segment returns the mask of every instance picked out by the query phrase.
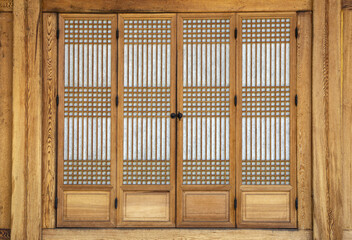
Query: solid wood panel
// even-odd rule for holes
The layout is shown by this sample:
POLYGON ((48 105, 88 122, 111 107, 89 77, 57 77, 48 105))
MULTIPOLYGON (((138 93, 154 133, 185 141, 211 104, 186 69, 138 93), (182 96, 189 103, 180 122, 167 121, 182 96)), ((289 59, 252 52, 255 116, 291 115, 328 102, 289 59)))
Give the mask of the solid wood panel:
POLYGON ((297 186, 298 208, 298 229, 312 229, 312 148, 312 138, 311 134, 312 110, 312 66, 311 62, 312 52, 312 12, 298 12, 297 17, 298 36, 297 43, 297 93, 298 97, 297 118, 297 186))
POLYGON ((42 108, 42 28, 41 1, 37 0, 15 0, 14 7, 13 31, 14 35, 13 62, 13 110, 12 169, 12 203, 11 214, 12 218, 11 233, 13 239, 39 239, 41 236, 41 183, 42 149, 42 120, 41 116, 42 108))
POLYGON ((3 12, 8 11, 12 11, 13 7, 13 0, 0 0, 0 12, 5 11, 3 12))
MULTIPOLYGON (((176 119, 171 119, 170 114, 176 112, 176 20, 176 14, 120 14, 118 21, 119 37, 118 44, 118 59, 120 59, 118 69, 118 94, 119 98, 117 123, 118 129, 118 183, 119 187, 118 226, 125 227, 175 227, 175 221, 175 141, 176 119), (168 216, 159 217, 159 221, 155 221, 154 216, 144 221, 140 219, 134 221, 130 218, 124 219, 128 205, 125 201, 125 193, 132 192, 144 194, 147 190, 152 198, 152 193, 169 192, 168 216), (162 128, 161 121, 169 121, 169 135, 166 134, 166 127, 162 128), (161 56, 163 46, 170 49, 161 56), (143 30, 135 34, 128 33, 136 29, 143 30), (145 34, 152 29, 155 31, 155 35, 145 34), (167 58, 171 65, 164 64, 167 58), (162 154, 161 148, 164 148, 164 154, 162 154), (139 123, 145 120, 145 124, 139 123), (156 71, 158 65, 160 70, 156 71), (166 153, 168 148, 169 154, 166 153)), ((133 209, 145 208, 147 212, 156 207, 152 202, 150 206, 134 198, 135 206, 129 210, 135 220, 136 213, 133 209)), ((157 211, 163 211, 160 206, 165 205, 160 198, 159 206, 157 211)))
MULTIPOLYGON (((344 222, 344 229, 352 229, 352 159, 352 90, 352 10, 344 10, 343 13, 343 74, 342 97, 342 127, 343 125, 342 134, 343 132, 342 138, 343 168, 343 184, 344 200, 343 204, 344 222)), ((351 238, 352 240, 352 233, 351 238)))
POLYGON ((223 0, 219 1, 205 0, 176 0, 155 0, 142 2, 133 0, 98 0, 94 1, 78 0, 43 0, 43 11, 60 12, 222 12, 245 11, 295 11, 312 10, 312 0, 303 0, 289 1, 269 0, 264 3, 258 0, 249 0, 245 1, 237 0, 223 0))
POLYGON ((343 234, 343 238, 341 239, 346 240, 352 240, 352 231, 344 231, 343 234))
POLYGON ((42 188, 42 206, 43 228, 55 228, 56 216, 55 203, 56 191, 56 149, 57 143, 56 139, 57 135, 56 126, 56 120, 57 108, 56 104, 57 86, 57 14, 53 13, 45 13, 43 16, 43 156, 42 177, 43 181, 42 188))
POLYGON ((110 192, 96 191, 64 191, 64 204, 63 208, 64 214, 64 221, 109 221, 110 217, 110 192))
POLYGON ((243 222, 290 222, 290 193, 288 192, 242 192, 242 214, 243 222))
POLYGON ((184 207, 183 212, 183 221, 188 222, 198 222, 207 221, 212 222, 214 221, 225 222, 229 221, 229 215, 230 217, 229 208, 229 192, 208 192, 204 191, 200 192, 194 191, 184 191, 183 196, 184 207))
POLYGON ((336 206, 342 206, 342 179, 341 128, 342 124, 341 99, 341 0, 327 1, 321 1, 315 0, 313 3, 313 71, 313 124, 312 122, 313 130, 313 193, 313 231, 315 239, 342 239, 342 219, 343 217, 342 208, 336 206))
POLYGON ((170 193, 168 192, 124 192, 124 210, 123 221, 170 221, 170 193))
POLYGON ((93 229, 43 229, 43 240, 69 240, 73 239, 78 240, 109 239, 123 240, 124 239, 158 239, 162 240, 171 239, 204 239, 211 240, 209 239, 240 240, 312 240, 312 232, 308 230, 302 230, 298 231, 294 230, 256 230, 228 229, 224 230, 204 229, 99 229, 101 230, 93 229))
POLYGON ((0 87, 0 154, 0 174, 1 178, 0 191, 0 229, 9 229, 11 225, 11 194, 12 188, 11 189, 12 146, 12 51, 13 47, 12 20, 12 13, 0 13, 0 87))

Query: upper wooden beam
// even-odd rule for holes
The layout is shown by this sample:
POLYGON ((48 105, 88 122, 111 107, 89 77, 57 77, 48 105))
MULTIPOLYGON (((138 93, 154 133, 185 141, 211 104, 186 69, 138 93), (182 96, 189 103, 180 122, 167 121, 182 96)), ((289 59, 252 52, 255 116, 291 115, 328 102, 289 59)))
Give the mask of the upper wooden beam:
POLYGON ((43 0, 43 11, 48 12, 213 12, 256 11, 303 11, 312 10, 312 0, 289 0, 285 1, 279 0, 215 0, 148 0, 144 1, 138 0, 95 0, 91 1, 83 0, 43 0))

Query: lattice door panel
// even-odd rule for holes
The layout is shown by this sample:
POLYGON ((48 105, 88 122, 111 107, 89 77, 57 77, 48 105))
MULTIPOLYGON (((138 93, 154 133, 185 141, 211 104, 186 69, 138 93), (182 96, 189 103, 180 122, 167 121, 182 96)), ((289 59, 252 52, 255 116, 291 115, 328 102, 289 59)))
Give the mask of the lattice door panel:
POLYGON ((120 35, 119 41, 120 57, 119 71, 120 75, 119 90, 120 101, 119 106, 119 155, 119 164, 122 170, 120 174, 120 197, 122 201, 120 224, 123 226, 172 225, 173 213, 171 204, 174 200, 174 182, 175 175, 174 171, 175 155, 175 119, 170 119, 170 114, 175 112, 175 56, 176 36, 175 15, 152 14, 144 15, 124 15, 120 15, 119 25, 120 35), (158 209, 154 212, 146 215, 143 208, 158 209))
POLYGON ((96 226, 111 226, 115 223, 112 203, 116 193, 116 144, 115 140, 116 132, 116 109, 114 105, 114 99, 116 95, 116 40, 115 35, 117 24, 117 15, 77 15, 65 14, 60 16, 59 63, 59 132, 60 136, 59 141, 58 187, 59 205, 58 226, 88 226, 92 222, 99 220, 101 222, 96 226), (95 200, 98 204, 92 205, 95 200))
POLYGON ((295 30, 296 22, 295 14, 264 14, 266 15, 241 14, 238 19, 239 29, 239 53, 238 94, 239 98, 238 119, 238 139, 242 139, 238 145, 238 179, 237 190, 240 200, 240 214, 239 221, 241 226, 253 226, 270 227, 269 222, 280 223, 274 226, 295 227, 295 213, 292 209, 296 194, 295 183, 295 139, 295 108, 294 104, 295 90, 295 30), (259 207, 252 207, 255 203, 259 207), (262 211, 260 216, 257 211, 262 211), (256 203, 259 199, 261 203, 256 203))
POLYGON ((234 15, 230 14, 193 15, 183 14, 178 18, 178 42, 179 46, 178 53, 178 101, 179 111, 184 115, 179 122, 178 143, 178 196, 182 209, 179 214, 178 225, 183 226, 198 226, 206 224, 224 222, 231 225, 230 213, 228 203, 233 196, 230 185, 233 181, 232 163, 230 161, 233 157, 233 144, 234 118, 233 110, 234 84, 234 15), (220 214, 211 214, 212 206, 197 206, 195 210, 188 207, 204 198, 215 199, 214 204, 223 207, 224 211, 220 214), (193 211, 200 211, 204 218, 196 219, 191 216, 193 211), (220 189, 225 191, 213 193, 220 189), (203 192, 196 193, 195 190, 203 192))

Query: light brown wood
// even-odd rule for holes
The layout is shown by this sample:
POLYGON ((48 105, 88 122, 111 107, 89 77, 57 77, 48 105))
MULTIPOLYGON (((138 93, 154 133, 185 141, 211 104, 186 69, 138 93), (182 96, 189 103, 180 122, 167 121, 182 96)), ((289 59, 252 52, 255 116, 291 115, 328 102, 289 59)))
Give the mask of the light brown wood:
MULTIPOLYGON (((269 145, 270 149, 264 154, 261 146, 259 155, 257 146, 263 142, 262 127, 251 127, 250 135, 256 134, 255 139, 246 137, 251 145, 245 154, 245 159, 242 153, 243 146, 247 148, 248 142, 236 141, 236 196, 238 200, 237 224, 238 228, 297 228, 297 216, 295 205, 297 180, 296 175, 296 108, 295 104, 296 84, 296 41, 295 37, 296 13, 292 12, 284 13, 271 13, 240 13, 237 18, 238 28, 237 52, 236 91, 238 98, 238 103, 236 121, 236 139, 242 139, 242 123, 244 118, 248 126, 248 119, 262 118, 276 117, 275 123, 269 124, 267 128, 272 136, 272 124, 282 130, 280 118, 290 117, 289 134, 289 150, 284 150, 286 154, 281 154, 278 144, 271 144, 271 140, 266 142, 264 149, 269 145), (272 42, 290 43, 289 51, 285 50, 284 56, 289 56, 289 88, 284 84, 275 78, 263 76, 247 77, 256 74, 258 66, 252 67, 252 64, 243 71, 243 59, 256 59, 263 49, 253 48, 246 50, 247 56, 243 55, 243 47, 252 42, 263 43, 268 41, 272 42), (250 221, 245 218, 247 203, 243 198, 249 190, 251 194, 267 192, 270 196, 274 191, 290 197, 289 201, 280 201, 286 203, 289 210, 289 221, 281 216, 286 211, 284 207, 277 213, 276 222, 265 220, 265 216, 259 216, 263 221, 254 220, 250 221), (257 26, 253 23, 253 19, 271 19, 276 22, 280 19, 289 19, 290 25, 284 25, 285 30, 282 30, 283 25, 272 24, 269 28, 274 28, 274 31, 282 31, 289 32, 289 36, 284 38, 278 36, 269 38, 246 33, 254 31, 260 31, 257 26), (276 106, 282 105, 289 106, 289 109, 285 108, 274 110, 262 106, 268 106, 278 91, 282 91, 282 95, 290 96, 284 104, 282 99, 274 100, 276 106), (277 161, 289 162, 289 171, 276 168, 277 161), (277 180, 278 175, 285 176, 284 180, 277 180), (245 86, 243 82, 243 73, 245 77, 245 86), (263 91, 263 85, 267 88, 263 91), (252 111, 248 115, 248 109, 252 111), (271 165, 269 170, 267 164, 271 165), (276 161, 267 162, 273 159, 276 161), (264 95, 259 95, 262 91, 264 95), (247 112, 242 110, 247 108, 247 112)), ((259 201, 257 203, 251 202, 250 210, 255 205, 265 207, 269 218, 273 218, 268 209, 270 205, 273 212, 275 208, 268 200, 269 205, 264 206, 266 202, 257 197, 251 199, 259 201)), ((272 55, 269 62, 265 58, 265 73, 269 67, 270 72, 281 72, 281 68, 272 66, 272 55)), ((287 139, 282 140, 281 134, 275 130, 275 142, 287 142, 287 139)), ((283 50, 272 49, 270 44, 268 49, 280 58, 283 58, 276 53, 283 50)), ((263 71, 262 64, 258 64, 261 70, 263 71)), ((262 199, 269 199, 268 195, 262 199)), ((260 211, 257 215, 265 213, 260 211)))
POLYGON ((11 224, 11 194, 12 190, 11 188, 12 150, 12 51, 13 47, 12 22, 12 13, 0 13, 0 154, 0 174, 1 178, 0 189, 0 229, 9 229, 11 224))
POLYGON ((312 52, 312 12, 298 12, 297 17, 298 36, 297 43, 297 93, 298 97, 297 118, 297 186, 298 208, 298 229, 312 229, 312 148, 312 138, 311 133, 312 102, 312 66, 311 62, 312 52))
POLYGON ((13 0, 0 0, 0 12, 12 11, 13 7, 13 0))
POLYGON ((110 213, 109 209, 110 203, 110 191, 65 191, 63 200, 64 202, 64 212, 63 221, 110 221, 110 213))
POLYGON ((246 11, 293 11, 312 10, 312 0, 283 1, 275 0, 266 1, 264 5, 261 0, 249 0, 245 1, 235 0, 226 0, 216 1, 208 0, 204 1, 200 0, 179 0, 175 1, 171 0, 163 1, 164 0, 143 1, 143 2, 131 0, 104 1, 104 0, 89 1, 81 0, 43 0, 43 11, 60 12, 165 12, 163 13, 172 12, 223 12, 246 11))
POLYGON ((13 115, 12 150, 12 188, 11 231, 12 239, 40 239, 41 235, 41 187, 42 145, 42 65, 42 24, 41 1, 37 0, 15 0, 14 4, 13 33, 14 38, 13 59, 13 115))
POLYGON ((342 206, 342 162, 341 145, 342 137, 341 86, 341 0, 327 1, 321 1, 315 0, 313 3, 313 37, 313 89, 312 93, 313 99, 313 124, 313 192, 314 196, 313 201, 313 231, 315 239, 342 239, 342 221, 343 217, 342 208, 336 206, 342 206))
MULTIPOLYGON (((183 114, 182 118, 177 121, 177 204, 177 227, 235 227, 235 211, 233 202, 235 198, 235 153, 234 149, 235 137, 235 108, 233 102, 235 91, 235 42, 234 34, 235 26, 235 14, 231 13, 200 13, 196 14, 178 14, 177 27, 177 57, 178 61, 177 88, 177 111, 183 114), (215 214, 211 222, 211 212, 197 221, 193 217, 192 221, 187 221, 188 210, 184 193, 194 191, 204 191, 204 194, 209 194, 213 191, 217 192, 225 189, 229 195, 226 201, 218 202, 225 205, 219 206, 227 216, 215 214), (217 118, 217 122, 229 121, 227 129, 229 136, 228 138, 221 137, 219 131, 214 125, 218 125, 213 118, 217 118), (227 46, 229 50, 228 62, 222 60, 224 55, 215 45, 227 46), (228 64, 229 72, 219 70, 228 64), (191 35, 190 31, 197 32, 201 31, 202 35, 191 35), (207 49, 205 54, 199 47, 204 45, 207 49), (219 36, 215 35, 215 31, 225 31, 219 36), (212 166, 218 166, 217 170, 210 170, 212 166), (202 21, 199 23, 193 23, 189 21, 202 21), (199 68, 198 62, 203 62, 199 68), (208 81, 198 81, 204 78, 208 81), (219 108, 213 107, 218 103, 219 108), (222 72, 218 75, 214 72, 222 72), (193 93, 196 89, 198 94, 193 93), (204 102, 209 104, 204 106, 204 102), (202 132, 207 132, 206 136, 202 132), (200 165, 203 161, 204 165, 200 165)), ((209 211, 213 208, 212 201, 203 203, 204 209, 209 202, 209 211)), ((224 129, 226 125, 219 123, 224 129)))
MULTIPOLYGON (((58 108, 58 182, 57 193, 58 197, 57 226, 62 227, 116 227, 116 211, 114 202, 116 197, 116 124, 116 109, 115 105, 116 87, 116 66, 117 62, 116 49, 117 43, 115 35, 117 26, 117 16, 113 14, 60 14, 59 19, 59 27, 61 34, 59 39, 58 92, 61 99, 58 108), (65 45, 78 45, 83 42, 91 45, 89 49, 92 61, 88 57, 78 59, 78 46, 74 52, 72 47, 68 53, 73 55, 73 59, 77 56, 76 65, 68 60, 67 67, 78 76, 79 66, 84 66, 89 69, 87 62, 91 61, 89 65, 94 66, 92 62, 97 66, 99 55, 103 56, 103 46, 99 50, 98 45, 110 45, 111 50, 110 69, 111 83, 104 86, 104 81, 108 82, 103 76, 108 73, 108 67, 104 68, 102 63, 98 67, 90 67, 96 69, 82 74, 81 81, 71 75, 65 80, 65 45), (93 220, 93 212, 89 213, 87 218, 79 218, 84 215, 85 208, 80 208, 78 204, 73 204, 67 210, 65 203, 65 193, 71 191, 81 191, 83 195, 89 190, 91 201, 98 201, 102 191, 109 195, 109 201, 103 201, 97 208, 109 209, 109 217, 102 220, 102 216, 97 215, 96 221, 93 220), (72 120, 70 131, 79 132, 87 131, 86 139, 97 139, 90 141, 91 145, 83 151, 83 147, 80 148, 81 154, 73 150, 83 146, 83 137, 79 138, 74 142, 74 133, 67 134, 67 146, 64 140, 65 118, 72 120), (71 35, 65 34, 65 30, 72 31, 80 25, 89 28, 92 32, 87 37, 82 33, 71 35), (82 118, 81 115, 91 119, 91 131, 83 130, 83 123, 72 124, 75 119, 82 118), (106 118, 111 120, 110 135, 104 134, 102 128, 98 129, 98 119, 101 119, 101 126, 106 118), (110 140, 110 153, 102 154, 102 149, 97 147, 102 145, 104 136, 106 141, 110 140), (74 109, 75 104, 92 101, 92 106, 85 105, 74 109), (104 34, 97 33, 104 28, 111 31, 104 34), (66 215, 76 216, 75 219, 65 219, 66 215), (70 153, 67 158, 64 154, 65 148, 70 153), (103 104, 101 108, 97 107, 97 103, 103 104), (103 137, 98 138, 98 131, 103 137), (91 42, 84 42, 85 38, 91 42), (71 93, 71 99, 67 96, 71 93), (95 127, 92 122, 96 122, 95 127), (85 93, 86 98, 82 97, 85 93), (73 167, 70 171, 69 167, 73 167)), ((85 195, 85 203, 89 202, 88 195, 85 195)))
MULTIPOLYGON (((344 229, 347 230, 347 229, 352 230, 352 159, 352 90, 352 10, 343 10, 343 59, 343 69, 342 102, 342 149, 343 157, 342 155, 343 163, 343 188, 342 190, 344 194, 343 208, 344 218, 344 229)), ((350 235, 352 237, 352 231, 350 235)))
POLYGON ((124 199, 123 221, 136 221, 147 222, 145 221, 170 222, 170 192, 132 192, 124 191, 124 199))
POLYGON ((184 209, 183 210, 183 221, 188 222, 215 221, 219 221, 228 222, 230 214, 229 211, 229 192, 217 192, 213 191, 209 192, 205 191, 184 191, 183 194, 184 209))
POLYGON ((341 239, 346 240, 352 240, 352 231, 344 231, 343 234, 343 238, 341 239))
POLYGON ((295 230, 255 230, 223 229, 219 230, 209 229, 109 229, 103 229, 99 230, 89 229, 43 229, 43 240, 69 240, 73 239, 78 240, 109 239, 121 240, 124 239, 158 239, 162 240, 171 239, 193 239, 208 240, 212 239, 235 240, 312 240, 312 232, 308 230, 304 231, 304 230, 299 231, 295 230))
POLYGON ((170 118, 170 114, 176 112, 176 25, 176 14, 120 14, 118 21, 119 36, 118 45, 119 62, 118 75, 118 93, 119 99, 117 124, 118 128, 117 138, 118 142, 118 194, 119 198, 118 215, 118 226, 125 227, 175 227, 175 139, 176 119, 170 119, 169 146, 166 146, 166 137, 160 141, 164 146, 169 148, 170 153, 169 158, 157 151, 157 133, 162 134, 162 129, 157 127, 151 128, 152 120, 157 118, 165 120, 170 118), (163 78, 163 70, 166 76, 165 68, 158 71, 151 71, 161 65, 156 54, 161 52, 155 47, 151 50, 153 46, 169 46, 171 51, 162 58, 168 55, 170 60, 170 83, 166 85, 166 77, 163 78), (132 206, 128 202, 129 191, 144 193, 148 190, 149 201, 152 201, 152 193, 161 193, 169 192, 169 200, 159 198, 156 205, 151 202, 149 206, 141 201, 139 197, 132 200, 132 206), (149 218, 145 215, 153 209, 160 213, 165 206, 168 202, 168 213, 163 216, 159 215, 159 221, 155 221, 156 215, 149 218), (137 134, 137 123, 139 119, 147 121, 146 128, 139 125, 141 130, 141 135, 137 134), (125 53, 127 48, 131 55, 126 58, 138 64, 125 64, 125 53), (128 29, 134 30, 138 27, 143 30, 144 34, 139 32, 133 35, 127 33, 128 29), (124 127, 135 132, 134 137, 130 134, 124 135, 124 127), (127 157, 123 156, 124 151, 139 152, 127 157), (146 212, 140 212, 142 218, 137 221, 136 214, 144 207, 146 212), (138 144, 138 137, 149 144, 142 148, 142 144, 138 144), (126 206, 133 217, 135 221, 128 217, 124 219, 126 215, 126 206), (142 136, 149 127, 150 131, 150 139, 142 136), (149 46, 150 53, 139 50, 145 46, 149 46), (155 30, 155 35, 146 35, 145 31, 155 30), (143 63, 140 59, 149 57, 148 64, 143 63), (146 69, 145 79, 141 73, 141 68, 146 69), (163 107, 153 107, 156 111, 150 107, 155 103, 163 107), (157 23, 146 23, 146 21, 165 21, 157 23), (147 171, 143 170, 139 164, 143 164, 142 167, 148 166, 147 171), (164 98, 157 96, 164 90, 164 98), (140 93, 140 97, 133 95, 131 93, 140 93), (135 173, 127 169, 126 164, 130 169, 134 169, 135 173), (127 147, 123 146, 124 141, 128 142, 127 147), (126 80, 124 76, 128 76, 130 80, 126 80), (156 137, 152 139, 152 131, 156 137), (126 94, 130 89, 130 96, 126 94), (160 33, 164 30, 168 33, 160 33), (162 84, 156 85, 157 81, 162 84), (151 91, 145 95, 146 91, 151 91), (133 105, 128 108, 128 104, 133 105), (146 104, 143 108, 141 104, 146 104))
POLYGON ((57 136, 56 125, 57 109, 56 105, 57 87, 57 14, 53 13, 45 13, 43 16, 43 121, 43 148, 42 185, 42 212, 43 228, 55 228, 56 218, 55 202, 56 192, 56 160, 57 136))

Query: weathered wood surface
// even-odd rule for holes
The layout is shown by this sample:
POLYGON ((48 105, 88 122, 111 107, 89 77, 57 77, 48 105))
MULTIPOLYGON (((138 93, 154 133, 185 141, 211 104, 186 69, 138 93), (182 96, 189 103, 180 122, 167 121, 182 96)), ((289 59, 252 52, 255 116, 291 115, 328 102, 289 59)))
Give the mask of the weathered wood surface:
MULTIPOLYGON (((342 114, 343 138, 342 144, 343 152, 343 171, 344 180, 343 178, 344 206, 344 229, 352 230, 352 10, 345 10, 343 14, 343 79, 342 92, 343 96, 342 105, 343 110, 342 114)), ((350 235, 352 237, 352 231, 350 235)))
POLYGON ((286 230, 236 230, 224 230, 202 229, 99 229, 52 229, 45 229, 43 232, 43 240, 69 240, 76 239, 74 240, 107 239, 114 240, 131 239, 157 239, 161 240, 172 239, 208 239, 206 240, 214 239, 231 240, 229 239, 238 240, 308 240, 312 239, 312 232, 308 230, 303 230, 299 231, 293 230, 292 231, 286 230))
POLYGON ((275 0, 269 0, 265 1, 261 0, 216 0, 162 0, 144 1, 128 0, 96 0, 92 1, 82 0, 43 0, 43 11, 54 12, 222 12, 245 11, 295 11, 312 10, 312 0, 291 0, 287 1, 275 0))
POLYGON ((56 216, 55 206, 56 186, 56 137, 57 133, 56 128, 56 117, 57 109, 56 105, 57 87, 57 40, 56 36, 57 30, 57 14, 51 13, 45 13, 43 16, 43 124, 43 147, 42 186, 42 214, 43 228, 55 228, 56 216))
POLYGON ((312 108, 313 118, 313 192, 314 196, 313 201, 314 208, 313 219, 313 231, 314 239, 342 239, 342 206, 342 187, 342 181, 341 130, 342 123, 341 100, 341 31, 341 22, 340 18, 341 10, 341 4, 340 0, 314 0, 313 5, 313 88, 312 94, 313 102, 312 108))
POLYGON ((12 151, 12 186, 11 231, 12 239, 41 239, 41 198, 42 134, 42 87, 42 27, 41 0, 15 0, 14 3, 13 35, 14 39, 13 58, 13 128, 12 151))
POLYGON ((0 229, 9 229, 11 224, 11 172, 12 166, 11 162, 12 148, 12 13, 0 13, 0 229))
POLYGON ((297 41, 297 93, 298 97, 297 116, 297 173, 298 211, 298 229, 312 229, 312 158, 312 138, 311 133, 312 128, 311 124, 312 112, 312 80, 311 76, 312 72, 312 66, 311 62, 312 52, 312 12, 300 12, 297 17, 299 33, 297 41))

